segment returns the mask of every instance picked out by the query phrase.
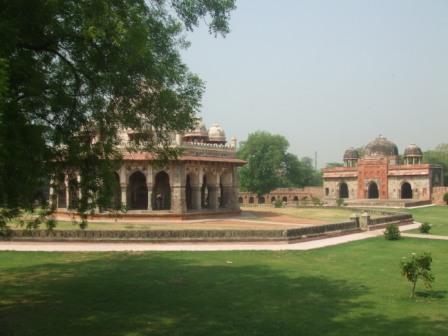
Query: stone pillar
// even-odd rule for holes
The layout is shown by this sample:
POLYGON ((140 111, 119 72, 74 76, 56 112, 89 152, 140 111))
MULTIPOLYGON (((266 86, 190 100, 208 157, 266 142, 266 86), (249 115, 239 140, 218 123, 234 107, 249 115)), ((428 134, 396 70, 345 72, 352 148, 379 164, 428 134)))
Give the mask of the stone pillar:
POLYGON ((148 196, 148 202, 147 209, 151 211, 152 211, 152 184, 147 183, 149 184, 147 184, 148 196))
POLYGON ((218 197, 219 197, 218 193, 219 187, 215 184, 211 185, 211 183, 208 187, 209 207, 209 209, 213 210, 217 210, 219 207, 218 197))
POLYGON ((239 181, 237 167, 233 167, 232 176, 232 188, 233 196, 232 201, 231 208, 235 210, 240 210, 240 205, 238 201, 239 195, 239 181))
POLYGON ((123 207, 127 207, 127 184, 123 183, 120 184, 121 190, 121 206, 123 207))
POLYGON ((66 208, 68 211, 70 204, 71 199, 70 201, 69 183, 69 179, 68 175, 65 175, 64 178, 64 182, 66 198, 66 208))
POLYGON ((171 187, 171 210, 173 213, 180 214, 185 213, 187 209, 186 210, 186 206, 185 187, 180 185, 176 185, 171 187))
POLYGON ((370 216, 367 212, 364 212, 361 216, 359 220, 359 225, 360 229, 364 231, 368 231, 369 230, 370 216))
POLYGON ((192 208, 195 210, 200 210, 201 208, 201 186, 191 186, 192 194, 192 208))
POLYGON ((224 198, 223 208, 228 209, 233 209, 234 205, 234 197, 233 186, 231 185, 223 185, 223 200, 224 198))

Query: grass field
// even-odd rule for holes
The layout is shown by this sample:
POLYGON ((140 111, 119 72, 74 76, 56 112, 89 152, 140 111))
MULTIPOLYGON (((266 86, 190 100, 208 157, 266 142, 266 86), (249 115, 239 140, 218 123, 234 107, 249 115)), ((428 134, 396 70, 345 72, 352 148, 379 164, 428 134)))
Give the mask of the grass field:
POLYGON ((392 242, 379 238, 306 252, 226 252, 204 253, 24 253, 0 252, 0 335, 96 335, 126 335, 130 336, 153 335, 393 335, 448 335, 448 243, 441 241, 408 239, 392 242), (428 292, 419 284, 417 299, 409 299, 410 286, 399 273, 399 263, 402 257, 421 251, 432 251, 436 281, 432 292, 428 292))
MULTIPOLYGON (((416 221, 421 222, 427 222, 433 225, 429 234, 440 235, 448 235, 448 206, 435 206, 433 207, 429 207, 413 209, 408 210, 413 216, 416 221)), ((419 232, 417 229, 412 232, 419 232)))

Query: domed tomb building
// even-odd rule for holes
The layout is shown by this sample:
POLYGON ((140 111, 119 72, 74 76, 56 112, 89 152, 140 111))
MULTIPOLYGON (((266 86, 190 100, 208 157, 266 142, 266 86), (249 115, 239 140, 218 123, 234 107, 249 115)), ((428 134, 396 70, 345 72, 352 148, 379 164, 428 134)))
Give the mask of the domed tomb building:
POLYGON ((431 201, 433 187, 444 185, 442 166, 422 163, 423 154, 420 148, 414 144, 408 146, 404 151, 403 156, 399 155, 398 147, 382 135, 370 142, 362 151, 352 148, 346 150, 343 157, 344 167, 323 168, 324 199, 329 203, 333 203, 338 199, 344 199, 347 204, 367 201, 371 203, 398 204, 402 205, 418 201, 431 201))
MULTIPOLYGON (((208 131, 202 120, 198 120, 195 128, 183 134, 173 134, 171 147, 180 149, 181 153, 177 159, 171 161, 164 167, 160 167, 155 164, 154 155, 148 152, 131 152, 127 150, 126 144, 140 134, 136 134, 131 130, 123 130, 120 135, 122 142, 120 146, 123 153, 122 164, 115 173, 116 181, 115 194, 113 198, 113 208, 125 207, 127 211, 123 216, 137 216, 141 218, 154 216, 193 215, 203 214, 210 215, 220 213, 239 212, 237 167, 244 165, 245 161, 236 158, 237 142, 234 137, 228 144, 223 128, 215 123, 208 131)), ((78 192, 71 187, 70 181, 81 178, 67 173, 58 189, 49 193, 56 193, 57 213, 62 214, 70 213, 72 209, 76 209, 78 192)), ((95 216, 109 215, 111 209, 99 209, 95 216)))

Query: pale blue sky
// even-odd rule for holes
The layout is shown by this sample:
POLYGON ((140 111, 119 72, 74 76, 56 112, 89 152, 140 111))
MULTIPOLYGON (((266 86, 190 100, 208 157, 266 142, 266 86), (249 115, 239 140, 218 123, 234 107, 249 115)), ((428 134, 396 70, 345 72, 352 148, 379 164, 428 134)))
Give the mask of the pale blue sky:
POLYGON ((219 121, 229 138, 234 135, 241 141, 251 132, 263 130, 284 135, 290 143, 290 151, 298 155, 314 157, 314 151, 318 151, 318 163, 320 167, 331 161, 340 161, 344 151, 347 147, 364 145, 381 133, 396 143, 401 151, 410 143, 416 143, 426 150, 448 140, 448 0, 344 0, 310 1, 292 0, 237 0, 237 8, 231 19, 231 33, 224 38, 210 36, 204 26, 188 36, 193 45, 183 53, 185 63, 205 81, 207 86, 203 101, 202 116, 207 125, 219 121))

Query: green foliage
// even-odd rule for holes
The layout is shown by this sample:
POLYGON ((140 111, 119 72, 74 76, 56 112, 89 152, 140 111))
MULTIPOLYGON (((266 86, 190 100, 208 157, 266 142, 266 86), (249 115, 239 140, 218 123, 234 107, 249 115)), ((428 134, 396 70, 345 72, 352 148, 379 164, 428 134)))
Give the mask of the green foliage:
POLYGON ((282 208, 283 206, 283 201, 280 199, 276 199, 274 203, 274 207, 277 208, 282 208))
POLYGON ((338 207, 340 207, 344 205, 344 199, 340 198, 338 198, 337 200, 336 198, 336 203, 338 207))
POLYGON ((443 195, 443 199, 447 204, 448 206, 448 193, 446 193, 443 195))
POLYGON ((322 206, 322 203, 320 198, 315 196, 312 197, 312 202, 314 206, 322 206))
POLYGON ((384 232, 384 236, 386 240, 397 240, 401 239, 401 234, 399 229, 397 225, 395 224, 388 224, 384 232))
POLYGON ((79 1, 75 0, 35 1, 1 1, 0 18, 0 209, 8 209, 1 212, 0 225, 4 225, 18 209, 33 209, 36 195, 53 177, 56 181, 61 172, 81 174, 79 211, 85 213, 110 202, 110 183, 112 172, 121 156, 117 148, 119 130, 130 128, 146 136, 129 143, 131 150, 146 150, 155 152, 161 161, 178 154, 170 146, 170 133, 191 128, 200 105, 204 84, 181 60, 180 50, 188 45, 184 32, 195 28, 203 19, 207 19, 210 32, 215 35, 228 33, 229 14, 235 7, 234 0, 174 0, 170 1, 144 0, 121 1, 111 0, 79 1))
POLYGON ((417 281, 421 278, 427 288, 431 288, 432 283, 435 279, 433 274, 431 271, 432 258, 430 253, 424 251, 424 253, 417 255, 414 253, 412 254, 410 259, 404 258, 401 262, 401 271, 402 275, 406 277, 408 281, 412 283, 411 297, 415 297, 415 292, 417 281))
POLYGON ((321 181, 320 173, 315 171, 312 164, 312 160, 308 158, 298 159, 296 155, 287 152, 289 144, 285 137, 268 133, 264 131, 258 131, 249 135, 247 141, 241 143, 238 153, 238 157, 247 161, 247 164, 239 170, 241 185, 242 190, 254 192, 260 195, 267 193, 276 188, 283 187, 302 187, 308 185, 319 185, 321 181))
POLYGON ((420 225, 419 230, 422 233, 429 233, 429 230, 430 232, 432 225, 427 222, 425 222, 420 225))
POLYGON ((443 183, 448 186, 448 144, 440 144, 433 150, 429 150, 424 152, 423 160, 425 163, 438 164, 442 166, 444 175, 443 178, 444 181, 433 181, 441 184, 439 185, 443 185, 443 183))

